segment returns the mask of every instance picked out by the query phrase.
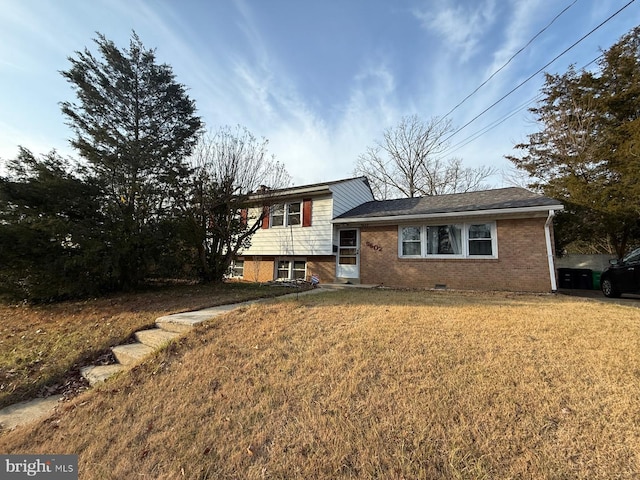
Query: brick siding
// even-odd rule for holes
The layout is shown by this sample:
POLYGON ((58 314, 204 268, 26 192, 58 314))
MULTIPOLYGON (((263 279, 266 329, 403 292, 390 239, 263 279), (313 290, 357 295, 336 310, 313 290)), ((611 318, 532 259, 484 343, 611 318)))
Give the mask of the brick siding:
MULTIPOLYGON (((275 276, 275 257, 257 256, 239 257, 244 259, 244 273, 243 280, 250 282, 268 282, 274 280, 275 276)), ((306 271, 307 275, 306 280, 310 280, 312 274, 318 275, 321 283, 333 283, 335 279, 335 274, 336 260, 334 256, 308 256, 299 258, 306 259, 307 263, 306 271)), ((285 257, 294 259, 297 257, 285 257)))
POLYGON ((544 230, 545 218, 520 219, 500 220, 496 221, 498 254, 498 259, 402 259, 398 257, 398 226, 365 227, 361 228, 361 284, 384 284, 385 286, 431 288, 441 285, 454 289, 523 291, 534 292, 549 292, 551 288, 544 230))

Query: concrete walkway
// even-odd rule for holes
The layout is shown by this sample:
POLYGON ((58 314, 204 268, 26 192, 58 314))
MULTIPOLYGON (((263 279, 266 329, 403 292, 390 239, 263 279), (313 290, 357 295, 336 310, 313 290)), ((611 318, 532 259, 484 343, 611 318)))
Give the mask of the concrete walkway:
MULTIPOLYGON (((136 332, 137 343, 116 346, 111 348, 118 363, 109 365, 91 366, 83 367, 81 371, 84 376, 92 386, 104 381, 114 375, 128 369, 169 342, 181 336, 199 324, 230 312, 236 309, 254 304, 277 300, 284 298, 295 298, 306 295, 322 293, 344 288, 369 288, 374 287, 369 285, 336 285, 323 285, 318 288, 279 296, 253 300, 235 304, 221 305, 200 310, 163 316, 156 319, 156 328, 136 332)), ((9 429, 50 416, 63 396, 52 396, 45 398, 40 398, 16 404, 0 409, 0 430, 9 429)))

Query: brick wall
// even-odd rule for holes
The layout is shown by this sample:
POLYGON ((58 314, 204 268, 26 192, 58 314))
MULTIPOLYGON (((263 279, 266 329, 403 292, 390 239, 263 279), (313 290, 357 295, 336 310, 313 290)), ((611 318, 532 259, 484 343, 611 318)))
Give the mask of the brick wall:
MULTIPOLYGON (((244 256, 244 273, 243 280, 251 282, 268 282, 274 280, 275 276, 275 257, 257 256, 244 256)), ((312 274, 318 275, 321 283, 333 283, 335 279, 335 274, 336 260, 334 256, 315 256, 313 257, 301 257, 307 260, 307 280, 309 280, 312 274)), ((296 257, 286 257, 290 259, 296 257)))
POLYGON ((335 281, 336 263, 336 256, 319 256, 317 257, 307 257, 307 280, 309 280, 312 274, 318 275, 321 283, 332 283, 335 281))
POLYGON ((244 273, 243 280, 251 282, 267 282, 274 279, 275 271, 275 259, 272 257, 259 257, 245 256, 244 259, 244 273))
POLYGON ((549 292, 551 288, 544 230, 545 218, 500 220, 495 223, 497 227, 498 259, 398 259, 398 226, 366 227, 361 229, 361 284, 383 284, 387 286, 396 286, 430 288, 440 285, 455 289, 524 291, 535 292, 549 292))

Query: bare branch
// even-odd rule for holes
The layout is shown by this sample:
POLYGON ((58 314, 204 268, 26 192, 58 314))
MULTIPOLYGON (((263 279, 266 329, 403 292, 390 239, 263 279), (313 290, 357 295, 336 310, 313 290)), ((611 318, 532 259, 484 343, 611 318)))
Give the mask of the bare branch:
POLYGON ((447 146, 443 139, 452 131, 451 121, 435 117, 426 122, 420 119, 417 115, 403 117, 397 127, 385 129, 383 139, 359 156, 354 173, 368 176, 374 194, 378 198, 414 197, 420 195, 434 195, 475 190, 485 187, 484 181, 498 171, 493 167, 482 167, 475 169, 463 167, 460 159, 443 160, 442 155, 447 146))

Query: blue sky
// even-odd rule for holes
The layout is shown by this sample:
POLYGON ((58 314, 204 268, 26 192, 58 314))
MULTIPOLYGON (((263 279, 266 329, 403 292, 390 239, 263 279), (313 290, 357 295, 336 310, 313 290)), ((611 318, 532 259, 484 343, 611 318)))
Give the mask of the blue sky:
MULTIPOLYGON (((402 116, 416 114, 426 119, 447 114, 567 6, 571 7, 488 83, 450 115, 454 127, 462 126, 630 1, 626 0, 275 0, 0 0, 0 158, 15 158, 19 144, 39 154, 55 149, 65 155, 75 155, 67 143, 71 133, 60 111, 59 102, 73 99, 72 89, 58 72, 69 67, 68 57, 87 46, 95 52, 92 40, 98 31, 122 47, 127 47, 132 30, 136 31, 147 48, 155 48, 158 61, 172 65, 178 81, 186 85, 208 129, 214 130, 223 125, 244 125, 257 136, 269 139, 269 151, 287 167, 297 185, 351 177, 358 156, 380 138, 384 129, 396 125, 402 116)), ((450 156, 461 157, 465 166, 491 165, 508 172, 510 164, 503 156, 513 153, 512 147, 537 128, 527 110, 543 83, 543 74, 539 75, 450 139, 450 156)), ((564 73, 569 64, 584 67, 640 21, 640 2, 632 4, 546 69, 550 73, 564 73)), ((505 184, 499 174, 490 181, 496 188, 505 184)))

